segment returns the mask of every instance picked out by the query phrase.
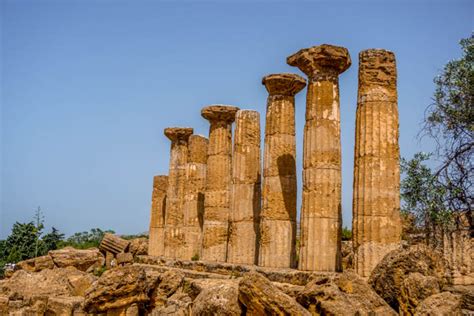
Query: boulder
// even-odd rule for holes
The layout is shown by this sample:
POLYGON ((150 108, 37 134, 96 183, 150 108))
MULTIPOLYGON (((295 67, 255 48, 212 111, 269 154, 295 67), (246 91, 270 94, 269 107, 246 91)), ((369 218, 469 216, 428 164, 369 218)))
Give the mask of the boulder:
POLYGON ((340 274, 327 276, 322 276, 316 277, 306 285, 304 289, 298 294, 297 299, 299 303, 310 311, 312 315, 396 315, 396 313, 385 301, 372 290, 369 285, 352 270, 348 270, 340 274))
POLYGON ((435 316, 438 315, 463 315, 461 307, 462 303, 461 296, 447 292, 443 292, 431 296, 426 299, 419 304, 415 311, 414 315, 420 316, 425 315, 435 316))
POLYGON ((90 286, 95 277, 84 272, 80 271, 73 267, 66 268, 46 269, 36 273, 23 270, 19 270, 14 273, 11 278, 0 281, 0 293, 10 298, 10 300, 30 300, 36 297, 72 296, 81 292, 83 288, 90 286))
POLYGON ((133 256, 142 255, 147 255, 148 253, 148 239, 144 237, 139 237, 141 238, 136 238, 131 240, 130 243, 128 252, 129 251, 133 256))
POLYGON ((398 298, 399 308, 399 312, 404 314, 409 315, 413 314, 416 308, 423 300, 432 295, 436 294, 440 292, 440 290, 437 278, 432 276, 425 276, 417 272, 411 273, 403 280, 400 291, 400 294, 398 298))
POLYGON ((47 304, 46 315, 75 315, 74 313, 79 314, 77 313, 83 312, 81 306, 81 305, 85 298, 76 296, 77 297, 52 297, 48 299, 47 304))
POLYGON ((132 264, 133 262, 133 257, 131 253, 119 253, 118 255, 117 253, 116 260, 118 265, 123 265, 132 264))
POLYGON ((65 248, 57 250, 50 251, 49 254, 53 261, 56 266, 62 268, 72 266, 82 271, 92 271, 96 268, 103 266, 105 262, 105 258, 104 257, 97 248, 83 249, 76 249, 72 247, 65 247, 65 248))
POLYGON ((191 314, 192 299, 185 293, 179 291, 174 294, 166 300, 166 303, 162 306, 157 307, 150 312, 150 315, 157 315, 155 316, 161 315, 186 316, 191 314))
POLYGON ((410 273, 420 273, 421 275, 434 277, 437 281, 440 289, 451 282, 448 271, 442 255, 423 245, 416 245, 408 248, 395 250, 386 255, 382 261, 375 267, 369 279, 369 283, 376 292, 393 308, 398 311, 399 307, 398 300, 404 280, 408 277, 410 273))
POLYGON ((18 262, 16 265, 17 269, 20 269, 31 272, 37 272, 46 269, 52 269, 56 266, 55 265, 52 259, 49 255, 45 255, 45 256, 38 257, 18 262))
POLYGON ((149 302, 146 274, 142 266, 129 266, 119 267, 105 271, 97 281, 86 291, 85 296, 84 309, 90 313, 98 313, 116 309, 123 308, 135 303, 140 304, 149 302))
POLYGON ((352 241, 342 241, 341 253, 342 259, 342 264, 343 270, 352 269, 353 267, 354 252, 353 249, 352 241))
POLYGON ((242 315, 242 309, 239 303, 238 297, 239 295, 238 282, 231 280, 219 280, 205 279, 203 280, 197 280, 191 284, 191 288, 199 293, 194 300, 192 307, 192 315, 242 315))
POLYGON ((278 315, 311 315, 308 311, 301 306, 295 299, 282 292, 267 279, 258 273, 254 272, 250 272, 245 274, 239 284, 239 302, 245 306, 247 315, 263 315, 267 314, 278 315))
POLYGON ((151 294, 151 298, 152 302, 151 305, 155 307, 164 305, 169 297, 177 291, 181 286, 183 282, 184 278, 184 273, 178 270, 168 270, 159 276, 155 286, 151 294))

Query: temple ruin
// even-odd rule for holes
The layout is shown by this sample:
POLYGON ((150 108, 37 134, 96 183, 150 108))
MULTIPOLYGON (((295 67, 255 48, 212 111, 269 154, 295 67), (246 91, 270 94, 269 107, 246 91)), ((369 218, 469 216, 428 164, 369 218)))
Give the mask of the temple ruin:
MULTIPOLYGON (((226 105, 213 105, 202 108, 200 115, 209 122, 209 138, 193 134, 193 128, 166 128, 165 135, 171 140, 169 175, 155 177, 153 187, 149 249, 150 255, 173 259, 210 261, 278 268, 296 268, 309 271, 333 272, 342 271, 341 252, 342 213, 341 206, 341 146, 339 84, 339 76, 351 66, 351 59, 347 48, 325 44, 300 50, 287 58, 287 63, 300 69, 308 77, 308 82, 299 75, 286 73, 266 75, 262 81, 268 93, 265 118, 263 156, 261 152, 260 113, 226 105), (295 97, 307 84, 306 109, 303 142, 303 164, 300 223, 300 235, 297 234, 297 172, 295 108, 295 97)), ((367 277, 377 264, 390 251, 400 246, 401 224, 399 215, 400 201, 400 186, 396 68, 394 54, 385 50, 370 49, 359 53, 359 84, 355 133, 353 205, 353 239, 355 269, 363 277, 367 277)))

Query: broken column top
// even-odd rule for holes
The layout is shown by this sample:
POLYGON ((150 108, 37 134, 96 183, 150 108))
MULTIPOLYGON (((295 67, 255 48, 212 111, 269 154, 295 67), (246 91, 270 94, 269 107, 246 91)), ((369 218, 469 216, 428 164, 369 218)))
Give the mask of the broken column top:
POLYGON ((396 86, 396 78, 397 74, 395 56, 393 52, 382 49, 369 49, 359 52, 359 85, 368 85, 387 86, 395 88, 396 86))
POLYGON ((191 135, 189 139, 188 150, 188 162, 199 163, 203 163, 204 165, 207 161, 207 155, 208 139, 205 137, 201 135, 191 135))
POLYGON ((303 49, 292 55, 287 58, 287 63, 292 66, 296 66, 310 78, 312 78, 316 73, 335 72, 338 74, 342 73, 350 67, 351 63, 351 59, 348 51, 346 48, 342 47, 325 44, 303 49))
POLYGON ((187 140, 193 133, 194 132, 193 128, 185 127, 168 127, 170 128, 165 128, 164 133, 171 141, 183 140, 187 140))
POLYGON ((163 189, 163 188, 166 190, 168 182, 168 176, 164 175, 156 175, 158 176, 154 176, 153 182, 153 186, 154 188, 163 189))
POLYGON ((204 107, 201 111, 201 113, 202 117, 208 120, 217 121, 223 121, 232 122, 235 120, 235 116, 239 108, 234 106, 226 105, 209 105, 211 106, 204 107))
POLYGON ((282 95, 293 96, 304 88, 306 84, 306 80, 300 76, 295 74, 287 73, 281 73, 279 74, 271 74, 266 76, 262 79, 262 83, 266 88, 270 95, 282 95))

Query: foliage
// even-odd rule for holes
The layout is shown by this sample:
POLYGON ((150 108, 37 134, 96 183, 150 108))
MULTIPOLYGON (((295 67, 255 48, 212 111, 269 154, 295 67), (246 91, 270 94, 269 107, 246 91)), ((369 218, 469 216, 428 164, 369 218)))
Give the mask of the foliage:
POLYGON ((43 245, 44 243, 44 248, 46 249, 48 250, 46 251, 59 249, 63 244, 64 237, 65 235, 61 233, 54 227, 52 227, 52 231, 51 232, 44 235, 42 239, 43 245))
POLYGON ((83 232, 79 232, 74 234, 67 239, 63 245, 64 246, 71 246, 75 248, 81 249, 85 249, 94 247, 98 247, 105 233, 116 233, 111 230, 104 231, 98 228, 92 228, 89 233, 88 231, 83 232))
POLYGON ((148 240, 149 236, 145 233, 140 233, 142 234, 123 235, 120 236, 120 237, 126 240, 131 240, 139 238, 147 238, 148 240))
POLYGON ((474 204, 473 186, 474 178, 474 82, 474 37, 472 35, 460 42, 464 55, 459 59, 450 61, 445 66, 441 74, 434 79, 436 87, 433 102, 427 109, 424 126, 421 132, 422 137, 431 137, 436 143, 436 151, 430 154, 418 153, 410 160, 402 159, 401 166, 404 177, 401 183, 402 212, 413 214, 415 218, 415 225, 425 231, 427 238, 433 237, 436 228, 447 229, 453 224, 453 213, 467 211, 472 229, 472 208, 474 204), (427 164, 435 166, 432 170, 427 164))
POLYGON ((199 261, 200 257, 199 258, 199 254, 195 253, 197 254, 194 254, 191 258, 192 261, 199 261))
POLYGON ((352 239, 352 230, 346 227, 343 227, 342 232, 342 240, 344 241, 348 241, 352 239))

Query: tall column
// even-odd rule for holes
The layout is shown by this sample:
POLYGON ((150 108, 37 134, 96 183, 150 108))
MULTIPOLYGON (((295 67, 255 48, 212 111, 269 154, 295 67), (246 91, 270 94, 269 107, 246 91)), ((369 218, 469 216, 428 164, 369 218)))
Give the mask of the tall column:
POLYGON ((188 161, 186 169, 186 180, 184 210, 185 242, 184 259, 188 260, 201 257, 201 251, 202 229, 204 209, 204 195, 206 183, 207 157, 208 139, 200 135, 191 135, 189 139, 189 146, 188 161))
POLYGON ((397 74, 394 53, 384 50, 370 49, 360 52, 359 57, 359 79, 354 160, 353 205, 353 243, 355 254, 355 268, 358 274, 364 277, 369 277, 372 270, 386 254, 400 245, 401 236, 400 203, 400 179, 399 160, 397 90, 397 74))
POLYGON ((228 252, 227 262, 242 264, 256 264, 258 256, 258 249, 259 221, 261 205, 261 182, 260 137, 260 116, 257 111, 245 110, 238 110, 236 117, 236 124, 234 140, 234 148, 232 160, 232 190, 228 252))
POLYGON ((234 122, 236 113, 239 109, 238 107, 219 105, 215 105, 202 108, 201 115, 210 122, 209 140, 207 164, 207 176, 205 198, 205 205, 202 248, 202 260, 225 262, 227 258, 228 230, 230 206, 231 201, 230 196, 231 189, 232 131, 232 123, 234 122))
POLYGON ((149 230, 149 241, 148 254, 152 256, 164 256, 164 227, 166 203, 166 195, 168 184, 168 176, 160 175, 154 177, 153 184, 152 200, 150 221, 149 230))
POLYGON ((324 271, 341 271, 341 253, 340 255, 342 218, 341 211, 341 159, 339 90, 338 75, 346 70, 351 64, 349 53, 346 48, 329 45, 321 45, 301 50, 287 59, 289 65, 296 66, 307 75, 309 79, 306 104, 306 120, 304 132, 303 183, 303 196, 301 216, 301 231, 299 261, 299 268, 303 270, 324 271))
POLYGON ((264 154, 263 189, 263 205, 260 224, 261 232, 259 262, 260 266, 284 268, 295 267, 296 243, 297 186, 296 165, 295 118, 295 101, 294 96, 305 87, 306 81, 300 76, 293 74, 272 74, 263 78, 262 82, 265 86, 269 94, 267 101, 264 154))
POLYGON ((184 199, 184 192, 186 180, 186 169, 188 154, 188 139, 193 132, 193 128, 166 128, 164 133, 171 141, 170 163, 168 181, 167 200, 165 222, 165 256, 169 258, 182 258, 185 241, 183 228, 184 222, 184 213, 183 209, 184 199))

